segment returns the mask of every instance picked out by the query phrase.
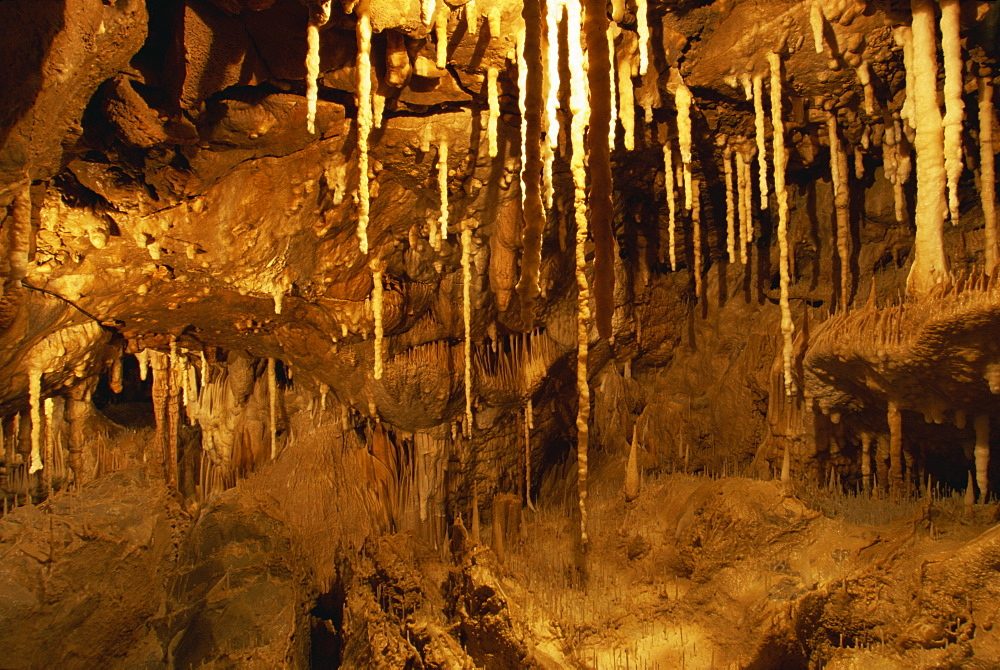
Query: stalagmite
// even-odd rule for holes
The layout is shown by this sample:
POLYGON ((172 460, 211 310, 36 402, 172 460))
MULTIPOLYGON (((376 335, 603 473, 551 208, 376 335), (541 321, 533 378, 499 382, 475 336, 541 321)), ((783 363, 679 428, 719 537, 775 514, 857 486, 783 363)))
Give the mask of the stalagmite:
POLYGON ((786 438, 784 445, 781 470, 780 473, 780 481, 787 492, 791 482, 790 475, 790 453, 787 439, 786 438))
POLYGON ((850 243, 849 198, 846 155, 840 142, 837 127, 837 117, 835 112, 830 112, 827 118, 828 141, 830 145, 830 166, 837 226, 837 250, 840 267, 840 310, 846 310, 850 303, 851 282, 850 265, 850 243))
POLYGON ((813 36, 815 53, 820 54, 824 52, 825 44, 824 36, 825 20, 821 5, 820 0, 814 0, 810 7, 810 24, 813 36))
POLYGON ((43 470, 44 480, 44 485, 51 496, 53 486, 53 482, 55 458, 54 459, 55 447, 55 436, 56 426, 54 420, 55 401, 52 397, 48 397, 44 401, 45 433, 44 463, 50 465, 43 470))
POLYGON ((986 504, 988 496, 988 470, 990 455, 990 419, 988 414, 982 414, 975 418, 974 424, 976 440, 974 450, 976 478, 979 489, 979 504, 986 504))
POLYGON ((471 264, 472 260, 471 253, 472 227, 474 220, 470 219, 465 219, 462 224, 461 232, 462 254, 461 260, 463 276, 463 315, 464 337, 464 376, 465 410, 466 424, 471 431, 472 422, 472 364, 471 353, 472 349, 471 328, 471 285, 472 279, 471 264))
POLYGON ((677 114, 678 142, 684 173, 685 209, 691 211, 691 184, 692 172, 691 168, 692 154, 691 146, 692 142, 691 115, 692 96, 691 91, 678 76, 678 81, 675 93, 675 103, 677 114))
POLYGON ((440 234, 432 237, 437 243, 434 250, 439 250, 442 242, 447 239, 448 231, 449 212, 448 179, 448 167, 449 145, 447 140, 440 140, 438 148, 438 156, 437 169, 438 185, 440 204, 440 211, 438 221, 440 234))
POLYGON ((487 91, 489 112, 487 130, 489 158, 495 158, 498 152, 497 131, 497 125, 500 115, 498 96, 498 85, 497 80, 499 72, 497 68, 489 67, 487 71, 487 91))
POLYGON ((112 362, 109 377, 109 385, 113 393, 120 394, 123 389, 123 363, 121 355, 117 355, 112 362))
POLYGON ((587 170, 590 177, 589 207, 590 211, 590 226, 594 243, 593 284, 596 324, 600 337, 608 340, 613 337, 612 318, 615 307, 615 243, 612 224, 612 175, 609 146, 607 139, 613 120, 611 113, 610 59, 607 36, 608 23, 605 0, 587 0, 585 16, 586 57, 590 104, 590 127, 587 132, 588 146, 587 170))
POLYGON ((748 164, 742 151, 736 150, 736 177, 738 201, 739 229, 739 240, 740 260, 743 264, 747 264, 747 232, 749 228, 750 204, 748 196, 749 183, 748 164))
POLYGON ((700 298, 702 294, 702 255, 701 238, 700 215, 700 199, 699 184, 698 180, 692 180, 693 197, 691 214, 692 224, 695 295, 700 298))
POLYGON ((638 421, 633 426, 632 438, 626 466, 625 487, 624 493, 626 502, 632 502, 639 497, 640 489, 640 477, 639 473, 637 449, 638 445, 638 437, 637 433, 638 421))
MULTIPOLYGON (((585 133, 590 120, 587 81, 584 77, 571 77, 570 97, 572 156, 570 165, 574 184, 574 207, 576 228, 575 269, 577 288, 577 376, 578 410, 576 420, 577 435, 578 497, 580 516, 581 545, 585 553, 589 544, 587 529, 587 488, 590 397, 587 369, 590 311, 589 303, 590 293, 586 272, 586 251, 588 232, 588 224, 586 190, 588 177, 585 162, 585 133)), ((568 62, 570 72, 583 72, 586 65, 581 42, 582 31, 580 23, 581 9, 578 0, 568 0, 567 7, 568 62)))
POLYGON ((41 388, 42 370, 38 368, 31 368, 28 372, 28 384, 31 421, 31 445, 29 475, 44 469, 41 452, 42 424, 43 416, 42 409, 41 388))
POLYGON ((996 187, 995 158, 993 143, 993 129, 994 117, 993 88, 989 72, 981 74, 979 84, 979 109, 980 179, 980 197, 984 221, 986 269, 992 275, 1000 258, 998 254, 997 225, 995 194, 996 187))
POLYGON ((180 409, 180 391, 178 385, 178 372, 179 368, 176 337, 171 337, 169 353, 166 369, 167 397, 167 418, 168 422, 167 439, 167 484, 176 488, 178 481, 178 474, 177 469, 179 446, 180 409))
POLYGON ((663 151, 664 161, 665 191, 668 207, 668 247, 671 271, 676 270, 675 247, 676 203, 672 149, 672 141, 668 137, 664 144, 663 151))
POLYGON ((271 460, 275 460, 277 455, 277 390, 276 367, 276 359, 269 357, 267 363, 269 415, 270 456, 271 460))
POLYGON ((778 223, 777 228, 779 248, 781 327, 783 339, 783 361, 784 383, 786 395, 792 395, 795 389, 792 376, 794 327, 789 302, 789 286, 790 282, 789 263, 788 222, 788 196, 785 182, 786 158, 784 139, 784 126, 782 114, 782 91, 781 60, 778 54, 771 52, 768 56, 771 74, 771 109, 773 133, 773 155, 775 192, 778 202, 778 223))
POLYGON ((631 59, 626 55, 618 58, 617 64, 618 78, 618 92, 619 96, 618 109, 618 117, 623 129, 623 144, 626 150, 635 150, 635 123, 634 116, 635 110, 634 93, 632 81, 632 68, 631 59))
POLYGON ((962 159, 962 139, 964 114, 961 41, 959 32, 960 16, 959 0, 939 0, 941 12, 940 27, 945 76, 943 91, 945 113, 943 117, 945 169, 947 177, 948 204, 952 225, 957 225, 959 217, 959 206, 958 187, 963 168, 962 159))
POLYGON ((902 424, 901 412, 895 400, 889 399, 887 419, 890 432, 889 453, 889 468, 888 475, 890 492, 892 496, 897 498, 901 496, 903 492, 902 424))
POLYGON ((733 185, 732 152, 731 147, 727 144, 724 148, 723 154, 726 195, 726 230, 727 252, 729 263, 736 263, 735 217, 735 207, 733 185))
POLYGON ((768 192, 766 150, 766 126, 762 91, 763 85, 761 75, 754 75, 752 82, 752 90, 755 119, 755 130, 758 161, 760 200, 760 209, 764 210, 768 209, 768 192))
POLYGON ((644 77, 647 73, 649 60, 649 40, 648 9, 646 0, 636 0, 637 6, 636 14, 639 43, 639 73, 640 77, 644 77))
POLYGON ((435 24, 436 54, 436 64, 437 68, 442 70, 447 67, 447 39, 448 11, 447 6, 437 13, 435 24))
POLYGON ((371 43, 372 31, 369 13, 369 0, 360 0, 356 12, 358 17, 357 28, 358 49, 357 62, 357 88, 358 94, 357 110, 359 165, 359 209, 357 231, 360 253, 368 254, 368 240, 367 229, 369 221, 370 204, 369 181, 369 146, 368 141, 372 126, 371 73, 371 43))
POLYGON ((932 286, 945 279, 948 273, 948 265, 943 243, 943 221, 946 213, 945 198, 944 139, 936 86, 937 78, 936 39, 934 7, 930 0, 911 0, 912 14, 912 43, 914 79, 913 89, 914 105, 912 122, 916 122, 917 205, 914 217, 916 228, 913 260, 907 280, 907 294, 926 294, 932 286))
POLYGON ((171 468, 169 459, 167 406, 169 393, 167 376, 168 372, 167 357, 156 351, 149 351, 150 360, 152 369, 152 397, 156 430, 156 446, 163 464, 165 479, 169 479, 171 468))
POLYGON ((383 339, 384 335, 383 318, 383 297, 384 293, 383 274, 383 265, 380 261, 373 259, 370 265, 372 271, 373 285, 371 301, 374 318, 374 379, 381 379, 383 372, 383 339))

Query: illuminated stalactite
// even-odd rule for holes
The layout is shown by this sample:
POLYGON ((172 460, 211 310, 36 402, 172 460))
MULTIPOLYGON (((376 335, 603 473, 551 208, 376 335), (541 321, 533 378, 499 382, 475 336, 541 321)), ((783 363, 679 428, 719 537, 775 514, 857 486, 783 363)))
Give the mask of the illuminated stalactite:
POLYGON ((469 0, 464 6, 464 11, 468 33, 471 35, 475 36, 478 30, 479 14, 478 8, 475 0, 469 0))
POLYGON ((984 220, 984 231, 986 244, 985 253, 987 270, 992 276, 998 262, 997 224, 995 195, 996 185, 993 129, 994 117, 993 88, 989 73, 981 73, 979 84, 979 133, 981 173, 980 178, 980 197, 984 220))
POLYGON ((914 108, 917 187, 917 204, 914 218, 916 227, 913 260, 907 281, 907 293, 913 295, 925 294, 948 275, 948 265, 943 243, 943 223, 946 211, 945 195, 944 136, 936 86, 938 69, 934 6, 930 0, 911 0, 913 18, 911 23, 914 79, 914 108))
POLYGON ((531 468, 531 432, 534 428, 533 409, 533 403, 530 395, 525 403, 524 428, 524 448, 525 470, 525 503, 530 510, 536 511, 534 504, 531 498, 531 483, 532 479, 531 468))
POLYGON ((823 33, 825 26, 825 18, 823 14, 821 4, 819 0, 815 0, 811 3, 810 10, 810 23, 814 44, 815 53, 822 54, 825 49, 825 41, 823 33))
MULTIPOLYGON (((580 518, 581 544, 585 553, 589 543, 587 528, 587 490, 590 395, 587 370, 590 312, 589 301, 590 293, 586 272, 586 249, 588 233, 587 200, 586 196, 587 176, 585 157, 585 133, 590 121, 587 80, 582 77, 572 77, 570 83, 571 140, 572 144, 571 170, 574 184, 574 206, 576 229, 575 272, 578 291, 577 302, 577 377, 578 409, 576 420, 577 436, 577 477, 580 518)), ((568 0, 567 6, 568 63, 570 72, 583 72, 586 65, 582 45, 581 7, 578 0, 568 0)))
POLYGON ((373 258, 370 264, 372 273, 373 285, 371 300, 374 324, 374 379, 381 379, 383 374, 383 339, 384 335, 383 318, 384 296, 383 263, 373 258))
POLYGON ((905 94, 904 101, 900 111, 900 117, 911 129, 915 129, 916 123, 914 116, 915 92, 915 72, 913 50, 912 30, 910 26, 899 26, 894 29, 893 34, 895 43, 902 48, 903 55, 905 94))
POLYGON ((736 263, 735 219, 736 219, 735 209, 734 188, 732 148, 726 143, 723 152, 725 182, 726 204, 726 244, 728 261, 731 263, 736 263))
POLYGON ((42 406, 41 389, 42 369, 34 367, 28 370, 28 381, 31 427, 31 444, 29 474, 33 474, 44 468, 41 451, 42 425, 42 406))
POLYGON ((987 501, 988 491, 988 474, 990 455, 990 418, 988 414, 977 415, 974 421, 975 437, 974 457, 975 463, 976 479, 979 489, 979 502, 984 505, 987 501))
POLYGON ((958 0, 940 0, 941 15, 940 24, 942 38, 941 42, 945 74, 943 92, 945 112, 942 122, 944 127, 944 146, 945 170, 947 177, 948 205, 952 224, 957 225, 959 217, 959 206, 958 187, 963 168, 962 157, 962 141, 964 113, 962 70, 963 68, 960 32, 960 9, 958 0))
POLYGON ((766 125, 762 91, 763 87, 762 75, 755 75, 752 80, 752 91, 755 120, 755 138, 757 147, 760 200, 760 209, 764 210, 768 209, 768 191, 766 149, 766 125))
POLYGON ((369 175, 369 136, 372 126, 371 73, 371 43, 372 31, 368 5, 368 0, 360 0, 356 10, 358 18, 357 25, 358 52, 357 59, 357 83, 358 97, 357 110, 359 166, 359 208, 357 232, 360 252, 367 255, 369 246, 367 232, 370 210, 369 175))
POLYGON ((440 205, 440 209, 438 221, 439 229, 438 235, 432 235, 432 245, 435 250, 439 250, 442 242, 447 239, 449 215, 448 180, 448 167, 449 145, 447 140, 440 140, 438 147, 437 176, 440 205))
POLYGON ((331 8, 331 0, 321 0, 310 13, 309 23, 307 27, 306 84, 307 118, 307 130, 309 134, 315 134, 315 119, 318 96, 318 87, 317 82, 320 66, 320 40, 319 29, 329 21, 331 8))
POLYGON ((839 298, 840 309, 846 309, 850 302, 851 277, 850 272, 850 242, 848 178, 846 172, 846 155, 840 142, 837 127, 837 117, 835 112, 830 112, 827 118, 827 130, 830 147, 830 164, 836 221, 837 247, 841 284, 839 298))
POLYGON ((498 152, 497 125, 500 116, 498 95, 498 69, 490 66, 487 71, 488 124, 487 125, 488 153, 490 158, 496 157, 498 152))
POLYGON ((736 177, 738 200, 739 230, 739 239, 737 243, 741 263, 747 264, 747 236, 750 225, 749 221, 750 215, 750 179, 748 162, 742 151, 738 149, 735 153, 736 159, 736 177))
POLYGON ((679 75, 675 94, 675 104, 677 112, 678 143, 684 175, 685 209, 691 211, 692 145, 691 109, 693 100, 690 89, 681 81, 679 75))
POLYGON ((635 111, 634 92, 632 81, 632 60, 627 53, 618 55, 617 61, 618 83, 617 87, 619 96, 618 109, 618 117, 623 129, 623 144, 625 149, 630 151, 635 149, 635 122, 634 115, 635 111))
POLYGON ((559 67, 559 24, 563 15, 564 3, 558 0, 552 0, 546 3, 545 23, 544 63, 543 68, 545 84, 545 111, 544 130, 546 137, 545 145, 543 149, 543 175, 546 207, 550 209, 554 206, 554 191, 552 177, 553 164, 557 148, 560 125, 559 116, 559 90, 561 85, 559 67))
POLYGON ((614 266, 615 258, 612 219, 612 177, 609 146, 606 139, 612 126, 610 71, 611 63, 607 36, 608 24, 604 0, 587 0, 586 6, 585 29, 588 64, 587 70, 591 104, 588 137, 589 152, 588 169, 591 181, 589 200, 591 229, 594 242, 594 292, 597 329, 601 338, 612 338, 612 318, 614 310, 614 266))
POLYGON ((789 303, 790 274, 789 269, 788 212, 788 197, 785 180, 786 163, 787 159, 784 140, 784 125, 782 113, 782 87, 781 60, 777 53, 770 52, 768 58, 770 67, 771 103, 773 138, 774 189, 778 204, 778 222, 777 229, 779 249, 781 328, 783 340, 783 368, 784 384, 786 395, 792 395, 794 391, 794 384, 792 375, 794 326, 789 303))
POLYGON ((471 264, 472 260, 471 254, 472 229, 475 224, 475 220, 465 219, 461 226, 461 240, 462 252, 461 261, 463 277, 463 317, 464 339, 464 381, 466 425, 471 432, 472 420, 472 363, 471 352, 472 348, 471 321, 471 287, 472 279, 471 264))
POLYGON ((436 61, 436 68, 444 70, 447 66, 447 29, 449 12, 446 5, 442 10, 437 13, 435 21, 436 61))
POLYGON ((644 77, 647 73, 649 61, 649 38, 648 9, 646 0, 636 0, 637 4, 636 16, 637 24, 637 30, 639 42, 639 76, 644 77))
POLYGON ((672 140, 668 136, 663 145, 665 195, 668 207, 668 249, 671 271, 676 271, 675 235, 676 217, 676 201, 674 177, 673 156, 672 140))
POLYGON ((700 214, 701 206, 699 189, 700 185, 698 179, 692 179, 692 186, 693 196, 691 213, 692 225, 695 295, 700 298, 702 294, 702 267, 703 261, 702 256, 701 237, 700 214))
POLYGON ((868 61, 863 61, 856 69, 859 82, 862 86, 865 112, 869 117, 873 117, 875 113, 874 93, 871 81, 871 73, 868 61))
POLYGON ((617 133, 617 123, 619 115, 617 104, 617 95, 616 74, 617 72, 615 43, 615 32, 618 26, 609 22, 606 33, 608 46, 609 84, 610 93, 609 97, 610 109, 611 110, 608 137, 609 151, 614 151, 617 133))
POLYGON ((522 248, 521 272, 516 289, 520 299, 522 320, 527 327, 534 322, 534 302, 540 291, 539 278, 543 234, 545 225, 545 212, 540 178, 543 170, 542 150, 542 129, 546 103, 543 78, 543 44, 541 3, 537 0, 527 0, 523 6, 523 15, 526 28, 519 45, 518 75, 522 101, 522 158, 521 183, 523 227, 521 236, 522 248))
POLYGON ((44 439, 44 463, 50 466, 43 469, 44 487, 50 496, 52 494, 55 458, 55 434, 58 428, 55 424, 55 400, 51 397, 44 399, 45 441, 44 439))
POLYGON ((156 351, 149 351, 150 360, 152 371, 152 397, 156 430, 156 445, 158 454, 162 461, 165 478, 169 479, 171 468, 169 457, 168 434, 168 398, 169 394, 168 371, 168 357, 156 351))

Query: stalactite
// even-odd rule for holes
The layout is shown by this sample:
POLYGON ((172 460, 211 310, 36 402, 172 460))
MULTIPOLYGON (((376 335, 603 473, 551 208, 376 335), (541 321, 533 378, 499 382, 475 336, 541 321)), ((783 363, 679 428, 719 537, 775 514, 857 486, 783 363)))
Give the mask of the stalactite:
POLYGON ((449 14, 447 5, 437 13, 435 23, 436 55, 436 67, 442 70, 447 67, 447 29, 449 14))
POLYGON ((489 158, 495 158, 498 152, 497 131, 497 125, 500 115, 498 95, 498 69, 494 67, 489 67, 487 71, 487 92, 489 112, 487 130, 489 158))
POLYGON ((382 379, 383 369, 383 339, 384 335, 383 316, 384 301, 383 264, 380 260, 373 259, 370 264, 373 281, 371 300, 374 318, 374 379, 382 379))
POLYGON ((634 502, 639 496, 640 492, 640 478, 638 464, 638 456, 637 452, 638 444, 638 422, 633 424, 632 437, 626 466, 625 485, 624 495, 626 503, 634 502))
POLYGON ((121 355, 116 355, 112 362, 109 377, 109 386, 114 394, 120 394, 123 389, 123 361, 121 355))
POLYGON ((911 0, 912 14, 912 43, 914 78, 914 116, 912 120, 916 122, 917 204, 915 214, 916 234, 914 244, 914 256, 907 281, 907 294, 923 294, 947 276, 948 266, 943 243, 943 222, 946 211, 945 198, 944 139, 936 87, 937 77, 937 52, 934 7, 930 0, 911 0))
POLYGON ((471 353, 472 349, 471 318, 471 290, 472 276, 471 267, 472 259, 471 248, 473 219, 465 219, 462 224, 461 233, 462 254, 461 261, 463 276, 463 315, 464 337, 464 376, 465 410, 466 425, 472 428, 472 376, 471 353))
POLYGON ((440 211, 438 220, 439 234, 431 237, 438 242, 434 249, 439 250, 442 242, 446 240, 448 233, 449 211, 448 180, 448 167, 449 145, 448 140, 440 140, 438 148, 437 175, 440 204, 440 211))
POLYGON ((992 276, 1000 258, 998 251, 996 203, 995 199, 996 181, 993 130, 994 117, 993 88, 990 78, 991 73, 980 72, 979 91, 979 114, 980 176, 980 197, 984 221, 984 232, 986 244, 985 253, 987 271, 992 276))
POLYGON ((611 110, 608 136, 609 150, 614 152, 617 133, 617 121, 619 117, 617 102, 617 94, 616 75, 617 71, 616 58, 616 52, 614 42, 616 25, 609 23, 606 32, 608 48, 608 59, 609 71, 608 75, 610 92, 609 101, 611 110))
POLYGON ((646 0, 636 0, 637 6, 636 14, 637 24, 637 30, 639 41, 639 73, 640 77, 645 77, 648 69, 649 59, 649 40, 648 9, 646 0))
POLYGON ((764 210, 768 209, 768 193, 766 147, 766 126, 762 92, 763 84, 761 75, 754 75, 752 82, 752 90, 755 119, 755 131, 758 156, 758 164, 760 199, 760 209, 764 210))
POLYGON ((976 439, 974 451, 976 478, 979 489, 979 504, 986 504, 988 496, 988 472, 990 453, 990 419, 988 414, 982 414, 975 417, 974 426, 976 439))
MULTIPOLYGON (((586 247, 588 232, 587 201, 586 197, 587 173, 585 162, 585 133, 590 121, 587 80, 582 77, 571 77, 570 88, 571 135, 572 147, 571 169, 574 185, 574 207, 576 228, 575 269, 578 292, 577 301, 577 376, 578 410, 576 420, 577 435, 578 499, 580 514, 581 545, 585 553, 589 544, 587 529, 587 487, 590 398, 587 370, 590 291, 586 274, 586 247)), ((583 72, 586 65, 582 45, 581 7, 578 0, 568 0, 567 7, 568 62, 570 72, 583 72)))
POLYGON ((873 117, 875 113, 874 97, 874 93, 871 81, 871 73, 869 63, 863 60, 856 70, 859 82, 862 86, 865 112, 869 117, 873 117))
POLYGON ((152 372, 152 397, 156 430, 156 442, 157 450, 162 461, 165 479, 169 478, 171 469, 169 459, 167 415, 168 387, 167 373, 168 375, 167 357, 156 351, 149 351, 152 372))
POLYGON ((749 200, 748 195, 749 184, 748 163, 742 151, 738 149, 734 152, 736 156, 736 176, 739 224, 739 239, 738 244, 740 252, 739 257, 743 264, 747 264, 747 231, 749 227, 748 221, 750 214, 749 200))
POLYGON ((691 107, 693 99, 690 90, 678 75, 675 93, 675 104, 677 112, 678 144, 684 172, 685 210, 691 211, 691 185, 692 171, 691 167, 692 155, 691 107))
POLYGON ((309 134, 315 134, 315 119, 318 96, 318 87, 317 83, 320 66, 320 38, 319 29, 329 21, 331 9, 331 0, 321 0, 310 14, 309 22, 307 28, 306 83, 307 118, 307 130, 309 134))
POLYGON ((943 92, 945 111, 943 121, 945 169, 947 177, 948 204, 952 225, 957 225, 959 217, 959 204, 958 187, 963 167, 962 160, 962 141, 964 114, 961 41, 960 34, 960 11, 959 0, 939 0, 941 12, 940 25, 942 38, 941 42, 945 74, 943 92))
POLYGON ((522 118, 522 156, 521 185, 523 226, 521 230, 522 256, 520 277, 516 287, 520 300, 522 320, 526 325, 534 322, 534 299, 539 295, 539 272, 541 264, 542 238, 545 225, 545 215, 540 178, 543 168, 541 155, 543 122, 545 107, 543 72, 543 41, 541 15, 541 3, 537 0, 528 0, 523 5, 523 15, 526 27, 519 42, 518 71, 522 118))
POLYGON ((501 8, 498 6, 494 6, 489 10, 487 17, 490 34, 491 39, 498 39, 501 35, 501 8))
POLYGON ((425 25, 430 25, 435 15, 437 0, 421 0, 420 4, 421 8, 421 19, 425 25))
POLYGON ((55 424, 55 401, 51 396, 44 400, 45 434, 44 463, 49 465, 43 469, 44 483, 44 487, 51 496, 53 489, 53 481, 55 466, 55 436, 57 428, 55 424))
POLYGON ((887 419, 890 432, 889 453, 889 469, 888 473, 890 493, 893 497, 898 498, 903 494, 902 443, 902 419, 900 410, 895 400, 889 399, 887 419))
POLYGON ((359 209, 357 231, 360 252, 367 255, 369 246, 367 231, 370 209, 369 174, 369 136, 372 126, 371 73, 371 43, 372 31, 369 13, 369 0, 360 0, 356 10, 358 19, 357 26, 358 53, 357 58, 357 92, 358 97, 357 110, 359 165, 359 209))
POLYGON ((695 294, 699 299, 702 294, 702 266, 703 262, 702 257, 700 215, 700 197, 699 184, 698 180, 692 180, 693 197, 691 214, 692 224, 695 294))
POLYGON ((672 140, 667 136, 663 147, 665 186, 665 192, 668 208, 668 249, 671 271, 676 271, 675 244, 676 208, 672 140))
POLYGON ((811 3, 810 10, 810 24, 813 37, 815 53, 822 54, 825 48, 825 41, 823 33, 825 26, 825 19, 820 1, 815 0, 811 3))
POLYGON ((726 198, 726 229, 727 255, 729 263, 736 263, 735 219, 735 204, 733 186, 732 151, 730 145, 726 143, 723 152, 726 198))
POLYGON ((792 374, 794 325, 789 304, 789 293, 790 275, 789 270, 788 213, 788 196, 785 183, 786 157, 784 138, 784 126, 782 114, 782 89, 781 60, 778 54, 771 52, 768 56, 771 75, 771 106, 773 137, 774 188, 778 203, 778 227, 780 287, 781 327, 783 339, 783 363, 784 383, 786 395, 793 395, 794 385, 792 374))
POLYGON ((905 94, 904 101, 900 111, 900 118, 911 128, 915 129, 916 123, 914 116, 915 86, 915 72, 913 52, 912 30, 910 26, 899 26, 894 29, 893 34, 895 43, 902 48, 903 55, 905 94))
POLYGON ((269 409, 269 426, 270 448, 270 456, 271 460, 275 460, 277 455, 277 390, 276 359, 269 356, 267 366, 267 377, 269 409))
POLYGON ((635 110, 634 93, 632 81, 632 66, 631 59, 625 54, 618 57, 617 62, 619 100, 618 105, 618 116, 623 128, 623 144, 626 150, 635 150, 635 122, 634 118, 635 110))
POLYGON ((479 14, 476 0, 469 0, 464 6, 464 10, 467 26, 467 30, 470 35, 475 36, 478 30, 479 14))
POLYGON ((42 424, 43 417, 41 391, 42 369, 34 367, 28 370, 28 381, 31 427, 31 445, 29 475, 44 469, 41 452, 42 424))
POLYGON ((841 282, 839 298, 840 310, 846 310, 850 303, 850 290, 851 286, 850 261, 849 196, 846 159, 846 155, 839 139, 836 112, 829 112, 827 120, 828 141, 830 145, 830 167, 837 226, 837 249, 841 282))
MULTIPOLYGON (((612 321, 615 305, 614 295, 615 277, 615 245, 612 222, 612 176, 609 147, 606 139, 612 126, 610 73, 611 63, 607 37, 608 24, 605 0, 587 0, 585 18, 586 57, 590 104, 590 127, 587 132, 588 146, 587 170, 590 177, 590 226, 594 243, 594 291, 596 324, 600 338, 609 339, 613 337, 612 321)), ((640 35, 643 22, 640 18, 640 35)))
POLYGON ((533 404, 530 395, 526 401, 525 410, 524 432, 525 484, 525 501, 528 508, 533 511, 537 511, 531 498, 531 432, 534 427, 533 414, 533 404))
POLYGON ((172 337, 171 339, 165 374, 167 387, 167 419, 168 423, 167 438, 167 485, 176 487, 178 482, 178 475, 177 468, 179 444, 180 410, 180 393, 178 385, 178 373, 179 368, 176 338, 172 337))

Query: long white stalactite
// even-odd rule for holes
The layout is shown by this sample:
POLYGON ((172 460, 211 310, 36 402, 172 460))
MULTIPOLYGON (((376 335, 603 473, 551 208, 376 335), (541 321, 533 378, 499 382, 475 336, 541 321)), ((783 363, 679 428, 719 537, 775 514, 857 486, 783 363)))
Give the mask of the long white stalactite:
POLYGON ((723 154, 725 182, 726 204, 726 238, 727 258, 730 263, 736 263, 736 258, 735 222, 736 216, 735 211, 732 149, 728 143, 724 147, 723 154))
POLYGON ((676 212, 677 208, 675 190, 672 141, 668 136, 663 146, 665 195, 668 207, 668 251, 671 271, 676 270, 675 236, 676 212))
POLYGON ((473 424, 472 409, 472 364, 471 349, 472 345, 471 334, 471 283, 472 279, 471 262, 472 220, 467 219, 462 222, 461 235, 462 252, 461 261, 463 277, 463 317, 464 339, 464 380, 465 402, 465 419, 467 434, 470 435, 473 424))
POLYGON ((839 139, 836 111, 829 113, 827 119, 828 140, 830 147, 830 164, 836 222, 837 246, 841 283, 839 306, 841 310, 846 310, 849 304, 851 279, 850 273, 849 220, 849 208, 848 177, 846 173, 846 155, 839 139))
POLYGON ((944 136, 937 92, 937 47, 934 6, 930 0, 911 0, 912 16, 911 30, 914 104, 912 121, 916 122, 915 147, 916 151, 917 203, 914 219, 916 227, 913 260, 907 281, 907 294, 924 294, 948 275, 948 266, 943 243, 943 223, 946 212, 945 194, 946 174, 944 163, 944 136))
POLYGON ((979 88, 979 114, 980 172, 980 197, 984 220, 984 231, 986 243, 985 251, 987 271, 992 275, 999 259, 998 254, 996 203, 995 197, 996 189, 995 160, 993 130, 994 118, 993 87, 989 75, 980 75, 979 88))
POLYGON ((500 115, 498 94, 498 78, 499 72, 497 68, 493 67, 488 67, 487 72, 488 123, 487 124, 488 154, 490 158, 496 158, 498 151, 497 126, 500 115))
MULTIPOLYGON (((578 291, 577 302, 577 380, 578 410, 576 419, 577 437, 577 468, 578 502, 580 513, 581 544, 585 552, 589 544, 587 528, 587 490, 590 396, 587 367, 590 316, 590 292, 586 271, 586 250, 588 233, 587 180, 585 149, 585 133, 588 126, 590 113, 587 80, 585 76, 573 76, 570 81, 571 138, 572 147, 571 168, 574 186, 574 209, 576 228, 575 258, 576 262, 575 272, 578 291)), ((582 46, 583 37, 581 24, 582 10, 579 0, 569 0, 566 4, 569 72, 585 73, 586 61, 582 46)))
POLYGON ((783 368, 785 394, 791 396, 794 392, 793 369, 793 342, 794 328, 789 301, 790 274, 789 269, 788 212, 788 197, 785 180, 786 161, 787 161, 784 138, 784 125, 782 113, 782 87, 781 60, 778 54, 772 52, 767 55, 770 68, 771 101, 771 114, 773 133, 772 145, 773 149, 774 189, 778 204, 778 222, 777 229, 779 249, 780 297, 783 368))
POLYGON ((359 207, 357 231, 360 252, 367 255, 369 246, 367 230, 369 221, 370 207, 369 176, 369 137, 372 127, 371 62, 371 43, 372 31, 367 0, 360 0, 357 10, 358 21, 357 26, 358 51, 357 60, 357 79, 358 101, 357 110, 359 165, 359 207))
POLYGON ((373 286, 371 297, 374 325, 374 379, 381 379, 383 374, 383 344, 384 332, 383 319, 384 297, 383 266, 382 262, 373 259, 370 264, 372 272, 373 286))
POLYGON ((28 383, 31 426, 30 438, 31 444, 29 474, 33 474, 43 469, 44 466, 41 455, 42 421, 42 406, 41 391, 42 369, 32 367, 28 372, 28 383))
POLYGON ((739 250, 739 256, 741 263, 746 264, 748 248, 747 242, 750 225, 750 183, 749 164, 742 150, 736 149, 736 154, 738 207, 739 221, 739 239, 737 243, 739 250))
POLYGON ((543 50, 543 66, 545 105, 544 124, 545 142, 542 149, 543 167, 543 188, 546 207, 552 209, 554 202, 554 190, 552 174, 560 127, 559 114, 559 91, 561 84, 559 68, 559 26, 564 10, 564 3, 559 0, 554 0, 545 3, 545 42, 543 50))
POLYGON ((649 59, 649 39, 650 35, 648 19, 648 8, 646 0, 636 0, 637 7, 636 12, 638 40, 639 40, 639 76, 644 77, 648 71, 649 59))
POLYGON ((957 225, 959 217, 958 187, 963 168, 962 157, 962 141, 964 114, 961 41, 959 33, 960 27, 960 9, 958 0, 940 0, 941 17, 940 23, 945 76, 944 80, 943 95, 945 106, 945 113, 943 117, 945 170, 947 178, 948 206, 952 225, 957 225))
POLYGON ((691 117, 692 95, 690 90, 680 79, 678 74, 678 82, 675 94, 675 104, 677 112, 678 142, 684 174, 685 210, 690 211, 691 207, 692 151, 692 136, 691 117))
POLYGON ((768 209, 768 195, 766 137, 766 123, 763 102, 763 84, 761 75, 754 75, 752 82, 752 91, 755 120, 755 138, 757 147, 760 200, 760 209, 764 210, 768 209))
POLYGON ((448 232, 449 210, 448 181, 448 167, 449 145, 448 140, 440 140, 438 147, 438 156, 437 171, 440 205, 440 210, 438 222, 439 226, 439 235, 431 237, 437 242, 434 250, 439 250, 442 242, 447 239, 448 232))
POLYGON ((634 115, 635 111, 634 92, 632 81, 632 63, 627 53, 618 58, 618 92, 619 96, 618 109, 618 117, 623 127, 623 142, 625 149, 630 151, 635 148, 635 120, 634 115))
POLYGON ((330 18, 331 0, 322 0, 318 5, 316 15, 311 15, 307 28, 306 83, 307 118, 307 130, 309 134, 315 134, 315 120, 318 98, 318 78, 320 66, 320 27, 326 24, 330 18))

